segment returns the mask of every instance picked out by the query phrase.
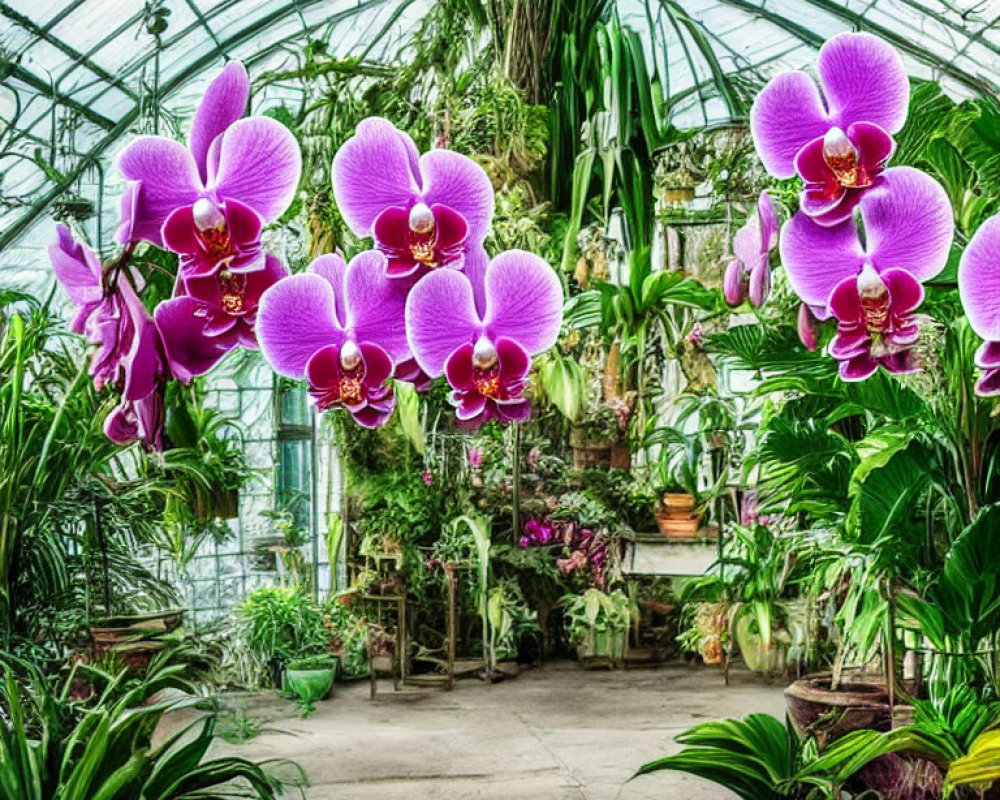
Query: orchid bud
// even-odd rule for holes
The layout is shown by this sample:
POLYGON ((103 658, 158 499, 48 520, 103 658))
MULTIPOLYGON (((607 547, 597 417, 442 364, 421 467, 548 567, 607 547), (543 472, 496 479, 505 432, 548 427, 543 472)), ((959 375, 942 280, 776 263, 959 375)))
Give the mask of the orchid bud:
POLYGON ((797 325, 798 336, 803 345, 809 350, 815 352, 818 344, 818 321, 806 303, 801 303, 798 314, 797 325))
POLYGON ((433 231, 435 226, 435 221, 432 210, 425 203, 417 203, 410 209, 408 221, 409 227, 412 232, 419 235, 426 235, 433 231))
POLYGON ((361 363, 362 359, 361 351, 355 343, 351 341, 346 341, 341 349, 340 356, 340 362, 342 367, 346 370, 353 370, 361 363))
POLYGON ((758 307, 764 304, 768 298, 771 290, 771 271, 770 266, 765 258, 751 271, 749 283, 749 298, 752 305, 758 307))
POLYGON ((732 306, 739 306, 747 298, 747 287, 746 272, 741 262, 735 259, 728 264, 725 272, 723 284, 724 295, 727 303, 732 306))
POLYGON ((226 223, 225 217, 221 211, 212 201, 207 198, 199 198, 194 204, 192 208, 193 221, 199 231, 205 231, 224 228, 226 223))
POLYGON ((473 358, 473 363, 474 367, 483 370, 489 369, 497 363, 498 357, 496 349, 492 342, 484 336, 480 336, 474 347, 473 358))

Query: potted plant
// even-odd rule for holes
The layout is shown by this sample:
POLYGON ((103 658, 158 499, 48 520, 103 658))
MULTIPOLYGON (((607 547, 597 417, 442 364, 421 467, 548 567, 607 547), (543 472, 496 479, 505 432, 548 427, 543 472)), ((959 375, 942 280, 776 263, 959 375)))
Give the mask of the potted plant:
POLYGON ((307 717, 315 711, 315 703, 329 695, 336 676, 338 660, 330 654, 324 654, 293 659, 287 663, 285 670, 285 685, 287 690, 296 696, 297 702, 301 709, 303 718, 307 717))
POLYGON ((627 634, 631 619, 631 604, 629 599, 620 589, 607 593, 593 586, 581 594, 564 597, 564 611, 566 628, 572 642, 576 645, 578 657, 586 667, 599 662, 618 668, 623 664, 627 634))
POLYGON ((657 522, 660 532, 665 536, 677 538, 692 538, 701 526, 702 512, 698 506, 698 486, 703 449, 701 437, 697 434, 688 434, 666 426, 657 430, 649 440, 649 444, 663 444, 658 462, 660 504, 657 513, 657 522))
POLYGON ((618 416, 613 408, 606 404, 599 404, 589 410, 577 423, 572 430, 570 441, 573 453, 573 464, 575 469, 596 468, 609 468, 611 464, 613 443, 619 436, 618 416))

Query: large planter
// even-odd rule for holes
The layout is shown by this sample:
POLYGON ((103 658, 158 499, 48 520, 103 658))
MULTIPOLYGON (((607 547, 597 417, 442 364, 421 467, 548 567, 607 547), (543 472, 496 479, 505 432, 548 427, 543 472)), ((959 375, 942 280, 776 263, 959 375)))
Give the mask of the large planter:
POLYGON ((325 698, 329 695, 335 678, 335 666, 313 669, 286 669, 284 687, 296 697, 306 715, 314 710, 316 702, 325 698))
POLYGON ((138 671, 144 670, 156 654, 163 649, 168 640, 166 636, 181 625, 184 609, 171 609, 163 611, 137 615, 125 615, 94 620, 89 629, 93 645, 93 658, 98 658, 108 652, 116 654, 128 668, 138 671))
POLYGON ((597 662, 603 662, 613 666, 619 666, 623 663, 627 636, 627 631, 595 631, 591 630, 577 645, 577 654, 580 661, 586 666, 590 666, 597 662))
POLYGON ((700 528, 702 515, 695 511, 696 501, 693 495, 685 493, 664 492, 661 498, 661 503, 656 515, 659 530, 662 535, 673 538, 693 538, 700 528))
POLYGON ((809 734, 815 736, 820 748, 853 730, 867 729, 884 732, 891 729, 891 713, 884 681, 877 680, 850 679, 841 683, 835 691, 830 688, 831 673, 818 673, 796 681, 784 691, 789 719, 800 738, 809 734))

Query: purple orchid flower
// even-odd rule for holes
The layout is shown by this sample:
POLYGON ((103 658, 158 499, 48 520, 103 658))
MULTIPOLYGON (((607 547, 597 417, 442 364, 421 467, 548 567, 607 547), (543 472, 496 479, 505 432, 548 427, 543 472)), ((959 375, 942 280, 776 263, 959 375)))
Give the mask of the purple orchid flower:
POLYGON ((386 256, 375 250, 360 253, 347 265, 338 255, 322 255, 310 265, 309 272, 285 278, 264 292, 258 307, 256 333, 264 357, 279 374, 295 379, 307 378, 313 400, 320 411, 344 406, 359 424, 371 428, 382 426, 395 410, 395 396, 388 382, 395 365, 410 358, 403 318, 406 293, 399 283, 385 277, 386 256))
POLYGON ((773 202, 769 194, 765 191, 759 195, 756 215, 737 231, 733 239, 733 250, 736 257, 727 267, 724 279, 724 294, 727 302, 734 306, 740 305, 748 297, 755 307, 762 306, 771 292, 771 276, 769 253, 776 247, 778 238, 778 221, 773 202))
POLYGON ((917 369, 910 352, 920 333, 914 311, 923 300, 922 283, 940 273, 947 261, 953 233, 952 211, 944 189, 926 174, 908 167, 897 167, 886 171, 879 185, 865 194, 859 202, 865 237, 863 244, 853 219, 832 227, 819 227, 807 216, 799 212, 783 227, 780 246, 783 263, 791 285, 803 302, 828 312, 838 320, 838 330, 828 352, 841 362, 840 373, 843 380, 861 380, 873 374, 880 365, 893 374, 917 369))
POLYGON ((815 352, 818 346, 819 330, 819 320, 813 312, 808 304, 802 302, 800 305, 797 317, 797 332, 800 340, 805 347, 810 351, 815 352))
POLYGON ((1000 308, 996 301, 999 282, 997 272, 997 265, 1000 261, 1000 214, 985 221, 975 233, 962 255, 958 270, 958 285, 961 300, 972 328, 984 341, 975 354, 975 365, 984 371, 975 386, 976 393, 983 396, 1000 396, 1000 308))
POLYGON ((85 334, 89 344, 97 346, 90 360, 89 372, 98 391, 111 384, 121 392, 122 402, 105 423, 110 438, 119 443, 141 439, 146 446, 161 448, 162 403, 158 406, 152 396, 159 392, 166 372, 160 352, 160 343, 155 326, 123 268, 110 270, 106 285, 101 262, 90 248, 74 240, 67 227, 59 225, 57 242, 48 249, 57 279, 64 286, 78 310, 70 328, 75 332, 85 334), (124 415, 129 415, 130 422, 127 428, 122 421, 124 415))
POLYGON ((276 219, 291 203, 300 176, 301 158, 294 136, 277 121, 264 117, 242 118, 249 95, 249 82, 245 69, 237 62, 230 62, 208 88, 194 118, 188 148, 166 137, 144 136, 129 144, 119 159, 119 169, 130 183, 123 204, 124 217, 118 233, 119 242, 127 235, 181 252, 181 271, 185 276, 209 274, 221 264, 233 272, 251 271, 265 267, 257 239, 262 222, 276 219))
POLYGON ((445 149, 430 151, 421 156, 411 138, 384 119, 374 117, 361 121, 353 136, 336 153, 333 163, 333 186, 337 205, 352 232, 358 236, 373 236, 377 247, 387 255, 387 274, 397 279, 418 276, 434 268, 462 269, 470 250, 481 246, 492 218, 494 198, 491 182, 482 167, 467 157, 445 149))
POLYGON ((517 249, 500 254, 487 265, 475 255, 467 264, 466 274, 444 269, 423 277, 410 291, 406 306, 406 329, 413 355, 423 370, 433 377, 445 373, 453 390, 451 397, 459 421, 472 427, 494 418, 502 422, 521 421, 530 417, 530 405, 523 394, 531 357, 552 347, 557 340, 562 318, 563 290, 556 272, 538 256, 517 249))
POLYGON ((288 275, 288 270, 277 257, 267 254, 263 270, 239 274, 223 269, 218 274, 178 280, 174 298, 159 305, 153 314, 163 342, 165 355, 174 377, 185 383, 207 372, 228 352, 238 346, 257 350, 254 328, 261 296, 269 288, 288 275))
POLYGON ((834 226, 849 218, 863 193, 878 183, 895 146, 891 135, 902 129, 908 111, 909 83, 900 55, 884 41, 867 33, 844 33, 831 38, 821 48, 818 58, 819 88, 810 76, 800 70, 783 73, 772 79, 757 97, 751 110, 751 131, 758 153, 769 173, 784 180, 798 173, 805 183, 801 196, 800 209, 822 226, 834 226))

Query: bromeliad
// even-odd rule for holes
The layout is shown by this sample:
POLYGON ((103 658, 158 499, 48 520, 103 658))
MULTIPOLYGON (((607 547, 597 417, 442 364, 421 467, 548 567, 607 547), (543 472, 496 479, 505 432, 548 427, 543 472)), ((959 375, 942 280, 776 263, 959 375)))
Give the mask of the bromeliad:
POLYGON ((924 298, 922 283, 940 273, 947 261, 953 233, 951 208, 945 190, 926 174, 908 167, 897 167, 885 172, 879 185, 860 198, 859 207, 865 237, 861 239, 853 219, 832 227, 820 227, 800 211, 782 229, 780 248, 783 262, 790 284, 805 304, 837 319, 838 328, 828 352, 841 362, 840 373, 844 380, 863 380, 881 367, 892 373, 910 372, 918 368, 911 351, 919 336, 918 319, 914 312, 924 298))
POLYGON ((909 82, 900 55, 884 41, 867 33, 844 33, 827 40, 818 55, 819 88, 810 76, 800 70, 783 73, 772 79, 757 97, 751 110, 751 131, 759 155, 766 169, 777 178, 792 178, 797 172, 805 184, 800 197, 800 210, 823 226, 834 226, 849 218, 864 193, 879 183, 895 147, 892 135, 900 130, 906 120, 909 96, 909 82))

